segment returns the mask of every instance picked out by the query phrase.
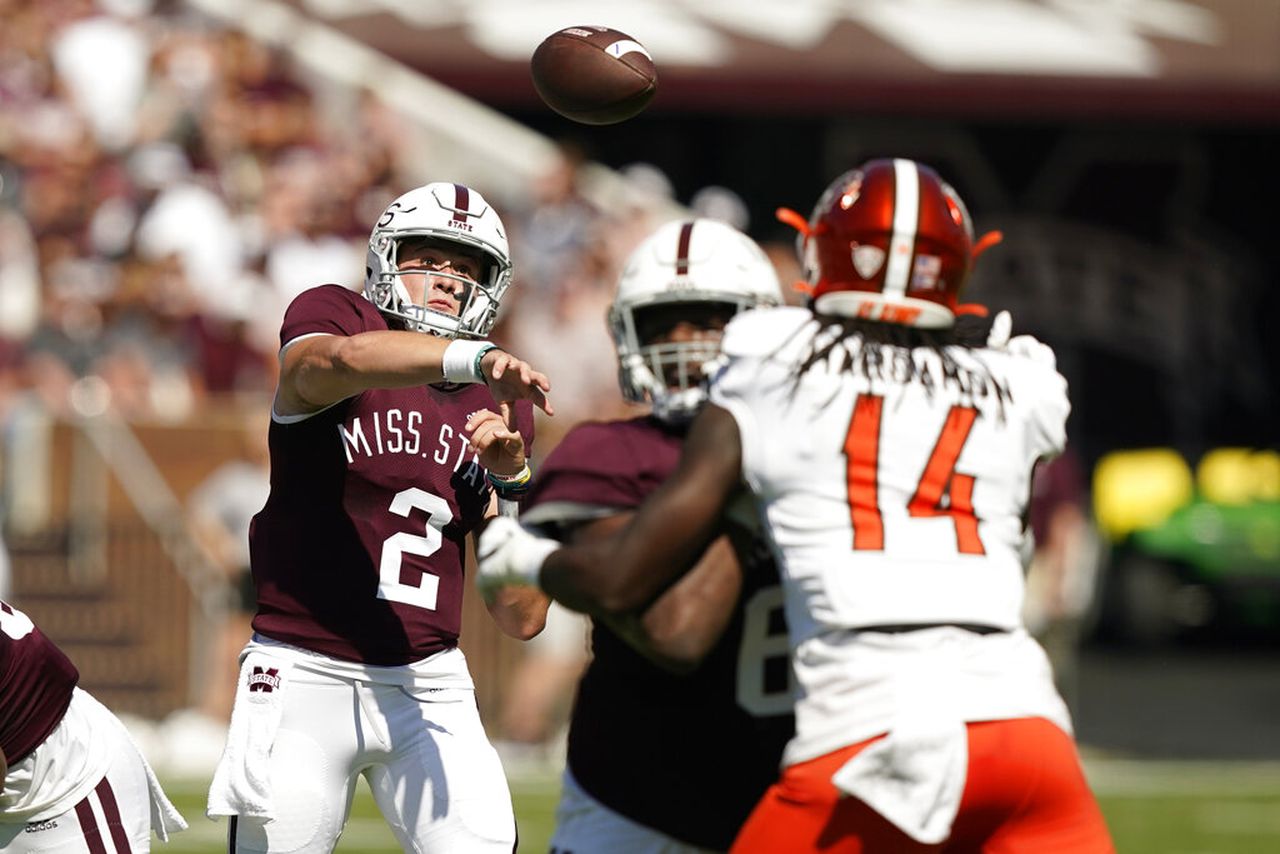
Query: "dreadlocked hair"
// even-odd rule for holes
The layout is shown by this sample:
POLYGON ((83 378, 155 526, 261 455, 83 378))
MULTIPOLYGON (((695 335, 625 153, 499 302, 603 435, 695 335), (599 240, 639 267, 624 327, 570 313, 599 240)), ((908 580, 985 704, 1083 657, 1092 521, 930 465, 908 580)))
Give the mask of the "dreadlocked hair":
POLYGON ((814 313, 820 327, 813 337, 809 351, 799 363, 795 376, 796 388, 804 374, 819 363, 827 363, 838 346, 841 352, 836 370, 853 372, 872 380, 887 380, 902 384, 918 383, 930 397, 941 387, 952 387, 965 397, 976 401, 993 397, 1002 419, 1005 402, 1012 399, 1006 384, 997 378, 975 353, 976 368, 958 363, 950 348, 976 350, 985 346, 992 325, 989 318, 960 314, 951 328, 927 329, 845 316, 814 313), (916 359, 915 351, 922 348, 935 352, 941 367, 940 376, 932 360, 916 359))

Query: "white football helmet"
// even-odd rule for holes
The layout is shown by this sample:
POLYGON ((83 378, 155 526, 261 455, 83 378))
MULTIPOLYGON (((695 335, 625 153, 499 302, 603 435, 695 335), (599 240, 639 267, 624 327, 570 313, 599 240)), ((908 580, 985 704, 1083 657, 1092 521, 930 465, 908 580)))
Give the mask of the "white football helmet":
POLYGON ((672 424, 690 420, 706 398, 703 364, 719 355, 719 332, 696 341, 673 343, 652 343, 643 339, 646 312, 678 305, 688 311, 690 323, 699 320, 699 306, 731 315, 750 307, 781 304, 783 298, 774 266, 755 241, 730 226, 715 220, 703 218, 666 223, 639 245, 629 257, 619 281, 616 297, 607 315, 619 362, 619 383, 627 401, 651 404, 654 416, 672 424))
MULTIPOLYGON (((393 201, 382 214, 370 234, 366 264, 365 296, 384 314, 402 320, 410 330, 428 332, 450 338, 484 338, 493 327, 500 302, 511 281, 512 269, 507 238, 500 218, 479 192, 460 184, 436 182, 411 190, 393 201), (458 317, 411 302, 397 266, 399 248, 405 239, 422 237, 436 238, 472 250, 479 250, 488 261, 479 282, 468 288, 458 317)), ((430 275, 458 279, 470 286, 471 282, 449 272, 434 272, 430 275)))

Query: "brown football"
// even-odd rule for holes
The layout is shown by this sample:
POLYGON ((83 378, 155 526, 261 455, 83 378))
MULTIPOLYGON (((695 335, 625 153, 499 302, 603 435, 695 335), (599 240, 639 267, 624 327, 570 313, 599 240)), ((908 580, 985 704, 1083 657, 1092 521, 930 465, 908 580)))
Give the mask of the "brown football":
POLYGON ((655 64, 645 47, 625 33, 602 26, 573 26, 553 33, 538 46, 531 59, 531 73, 534 86, 542 100, 554 111, 572 120, 589 125, 605 125, 620 122, 635 116, 647 106, 656 91, 657 76, 655 64))

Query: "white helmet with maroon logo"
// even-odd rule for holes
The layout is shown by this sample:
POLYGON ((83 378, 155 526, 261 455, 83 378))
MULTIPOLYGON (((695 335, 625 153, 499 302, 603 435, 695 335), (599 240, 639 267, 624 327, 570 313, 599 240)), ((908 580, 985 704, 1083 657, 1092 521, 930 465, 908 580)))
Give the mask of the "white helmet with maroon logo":
POLYGON ((627 401, 652 404, 653 415, 671 423, 691 419, 706 398, 702 365, 719 354, 721 329, 731 316, 750 307, 781 304, 783 298, 773 264, 753 240, 722 222, 702 218, 664 224, 632 252, 620 277, 617 294, 608 312, 608 323, 618 356, 620 388, 627 401), (705 330, 691 341, 661 342, 654 340, 679 320, 705 330))
POLYGON ((364 294, 385 315, 399 319, 409 329, 454 338, 485 338, 493 327, 499 304, 512 279, 512 268, 507 237, 501 219, 480 193, 461 184, 436 182, 411 190, 391 203, 377 221, 369 237, 364 294), (467 285, 458 317, 413 302, 401 279, 397 264, 399 249, 404 241, 417 238, 433 238, 482 255, 486 262, 475 286, 468 280, 449 272, 434 272, 430 275, 458 279, 467 285))

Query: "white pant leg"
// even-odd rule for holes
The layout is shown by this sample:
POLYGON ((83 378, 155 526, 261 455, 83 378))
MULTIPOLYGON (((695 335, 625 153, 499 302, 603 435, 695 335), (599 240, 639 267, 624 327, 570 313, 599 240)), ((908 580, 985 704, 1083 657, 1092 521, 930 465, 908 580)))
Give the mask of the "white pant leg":
MULTIPOLYGON (((334 848, 348 816, 354 791, 353 784, 362 760, 359 702, 353 681, 293 667, 282 677, 288 683, 280 686, 283 707, 268 761, 274 819, 270 821, 241 815, 228 825, 235 831, 234 850, 238 854, 296 854, 324 854, 334 848)), ((239 688, 236 703, 249 702, 246 685, 239 688)))
POLYGON ((0 817, 0 853, 25 854, 56 852, 89 852, 91 839, 97 838, 108 851, 116 850, 115 840, 126 840, 129 850, 143 854, 151 850, 151 798, 144 762, 120 720, 88 694, 77 688, 64 720, 29 757, 10 769, 5 779, 4 798, 16 808, 0 817))
POLYGON ((580 787, 567 769, 563 776, 561 797, 556 812, 556 827, 550 842, 550 854, 715 854, 712 850, 690 845, 625 817, 597 801, 580 787))
POLYGON ((364 709, 369 718, 381 717, 392 746, 387 758, 366 771, 376 801, 405 850, 438 854, 485 852, 511 854, 515 844, 515 821, 508 785, 499 759, 482 728, 473 691, 464 689, 418 690, 386 685, 367 685, 364 709))

